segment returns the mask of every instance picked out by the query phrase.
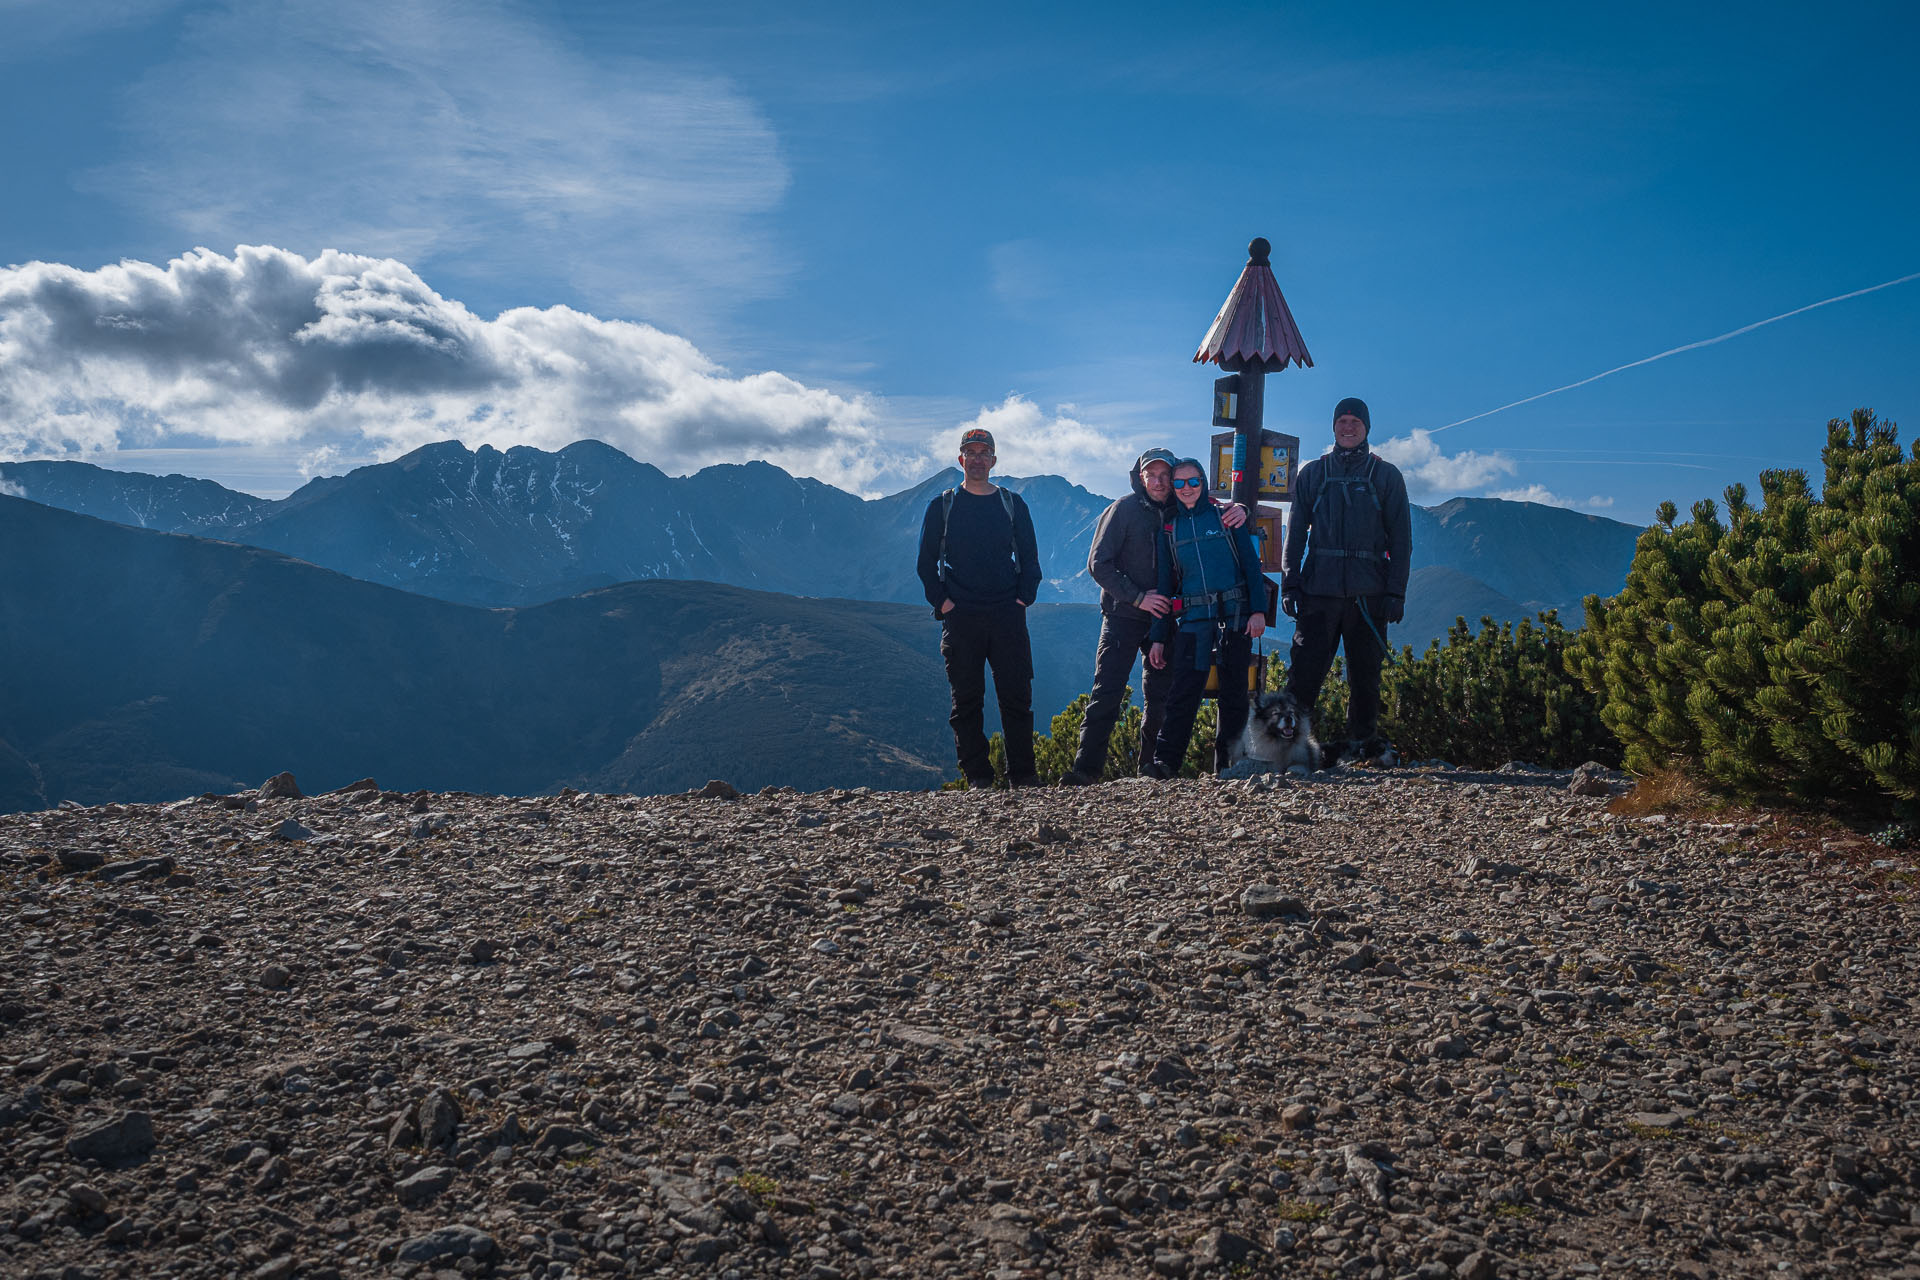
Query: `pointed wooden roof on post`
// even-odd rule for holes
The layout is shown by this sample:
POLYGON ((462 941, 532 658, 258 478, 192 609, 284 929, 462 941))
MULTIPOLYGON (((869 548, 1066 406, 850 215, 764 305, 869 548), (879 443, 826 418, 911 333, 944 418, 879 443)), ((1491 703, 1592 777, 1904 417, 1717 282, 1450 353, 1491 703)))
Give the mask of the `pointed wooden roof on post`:
POLYGON ((1249 259, 1240 277, 1221 308, 1193 358, 1194 363, 1216 363, 1224 370, 1237 371, 1250 367, 1276 372, 1291 362, 1307 368, 1314 365, 1269 264, 1271 246, 1265 238, 1255 238, 1248 247, 1249 259))

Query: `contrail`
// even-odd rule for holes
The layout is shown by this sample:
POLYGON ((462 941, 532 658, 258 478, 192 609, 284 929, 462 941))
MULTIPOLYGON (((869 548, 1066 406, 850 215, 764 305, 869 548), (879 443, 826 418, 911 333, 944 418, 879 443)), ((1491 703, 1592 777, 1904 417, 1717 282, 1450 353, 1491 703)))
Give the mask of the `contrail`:
POLYGON ((1609 376, 1689 351, 1714 345, 1745 334, 1757 329, 1815 309, 1889 288, 1920 278, 1919 271, 1892 280, 1812 303, 1741 327, 1717 336, 1676 347, 1602 372, 1569 384, 1546 391, 1431 429, 1430 435, 1566 391, 1587 385, 1609 376))

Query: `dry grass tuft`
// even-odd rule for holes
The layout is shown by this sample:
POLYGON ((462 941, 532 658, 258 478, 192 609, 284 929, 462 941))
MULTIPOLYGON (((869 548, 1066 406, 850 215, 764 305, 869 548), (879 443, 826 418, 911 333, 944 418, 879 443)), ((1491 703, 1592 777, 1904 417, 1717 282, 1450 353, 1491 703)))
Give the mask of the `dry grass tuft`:
POLYGON ((1726 804, 1697 780, 1680 769, 1669 766, 1639 778, 1632 789, 1608 802, 1607 812, 1626 817, 1640 817, 1661 813, 1682 818, 1696 817, 1723 810, 1726 804))

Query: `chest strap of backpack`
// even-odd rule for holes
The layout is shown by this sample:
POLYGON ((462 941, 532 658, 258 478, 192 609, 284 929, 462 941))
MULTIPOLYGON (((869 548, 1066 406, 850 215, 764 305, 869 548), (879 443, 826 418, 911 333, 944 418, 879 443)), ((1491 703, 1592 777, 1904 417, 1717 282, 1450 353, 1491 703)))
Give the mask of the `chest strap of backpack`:
MULTIPOLYGON (((1365 472, 1357 475, 1337 475, 1329 473, 1320 476, 1321 484, 1314 505, 1314 521, 1319 524, 1322 506, 1328 494, 1330 485, 1341 485, 1343 492, 1356 485, 1364 485, 1377 511, 1383 512, 1374 478, 1378 457, 1370 454, 1365 472)), ((1348 558, 1389 561, 1391 557, 1387 551, 1361 551, 1320 547, 1309 537, 1308 551, 1310 555, 1334 558, 1348 558)))
MULTIPOLYGON (((1179 598, 1182 611, 1217 604, 1233 604, 1247 601, 1247 593, 1243 584, 1223 591, 1190 595, 1182 594, 1179 598)), ((1198 533, 1182 538, 1179 531, 1183 522, 1176 519, 1167 526, 1168 538, 1176 547, 1174 562, 1175 570, 1179 569, 1178 545, 1184 544, 1197 547, 1202 539, 1198 533)), ((1239 548, 1231 530, 1220 524, 1218 533, 1225 543, 1231 555, 1237 576, 1244 576, 1244 566, 1239 548)), ((1196 521, 1190 514, 1184 522, 1190 530, 1196 521)))
POLYGON ((1225 591, 1192 595, 1184 595, 1180 597, 1181 608, 1185 610, 1220 604, 1237 604, 1247 600, 1247 594, 1244 586, 1236 586, 1225 591))
POLYGON ((1323 505, 1329 493, 1329 486, 1340 485, 1344 493, 1350 486, 1364 485, 1376 509, 1383 510, 1374 477, 1378 461, 1377 456, 1369 454, 1366 469, 1360 474, 1335 474, 1329 465, 1320 477, 1320 487, 1314 502, 1314 515, 1317 523, 1323 505))

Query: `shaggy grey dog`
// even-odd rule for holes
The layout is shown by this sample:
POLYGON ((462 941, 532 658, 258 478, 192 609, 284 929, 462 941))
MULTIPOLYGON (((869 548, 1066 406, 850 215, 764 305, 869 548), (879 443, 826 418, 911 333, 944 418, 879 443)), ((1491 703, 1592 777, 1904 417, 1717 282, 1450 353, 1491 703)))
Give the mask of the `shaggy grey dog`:
POLYGON ((1255 694, 1246 727, 1229 752, 1229 766, 1243 760, 1257 760, 1298 775, 1320 769, 1324 754, 1313 734, 1310 715, 1289 692, 1282 690, 1255 694))

